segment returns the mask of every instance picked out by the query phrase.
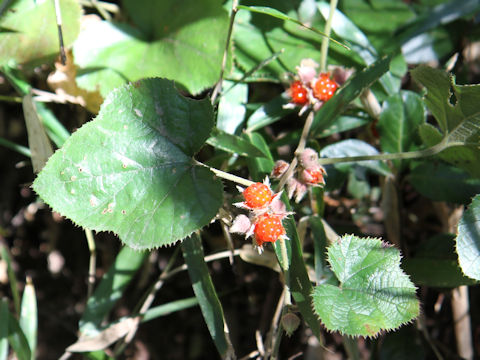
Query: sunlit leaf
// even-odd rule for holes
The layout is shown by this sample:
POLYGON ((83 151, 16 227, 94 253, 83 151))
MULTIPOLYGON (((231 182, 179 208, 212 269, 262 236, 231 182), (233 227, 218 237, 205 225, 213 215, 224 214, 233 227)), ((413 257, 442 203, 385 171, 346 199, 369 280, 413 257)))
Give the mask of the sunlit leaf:
POLYGON ((361 238, 351 235, 346 235, 328 248, 328 260, 340 283, 338 286, 324 284, 316 286, 313 293, 313 304, 315 311, 327 329, 352 336, 375 336, 382 330, 391 330, 411 321, 419 314, 419 303, 415 295, 416 288, 400 268, 400 254, 398 250, 378 239, 370 238, 361 238))
MULTIPOLYGON (((0 65, 6 65, 9 61, 14 60, 17 64, 32 63, 39 63, 47 58, 51 60, 60 52, 58 35, 58 31, 54 5, 54 1, 41 1, 19 0, 13 2, 6 10, 4 14, 0 17, 0 28, 10 30, 0 32, 0 65)), ((78 35, 80 28, 80 22, 81 10, 77 1, 73 0, 61 0, 59 1, 63 23, 63 40, 66 47, 70 46, 78 35)))
POLYGON ((124 243, 135 249, 146 249, 174 243, 209 223, 222 203, 223 191, 221 182, 215 178, 208 168, 196 164, 192 157, 204 143, 213 125, 213 111, 209 100, 196 101, 181 96, 170 81, 162 79, 147 79, 118 89, 109 95, 96 119, 88 123, 74 133, 60 150, 52 156, 33 184, 34 189, 52 208, 81 226, 98 231, 114 231, 124 243))
POLYGON ((134 19, 137 27, 128 24, 103 21, 89 22, 81 32, 73 47, 75 62, 80 67, 77 77, 78 86, 94 92, 98 87, 103 96, 116 87, 128 81, 134 81, 147 77, 166 77, 174 80, 190 92, 195 94, 212 85, 219 79, 228 28, 228 15, 219 2, 214 0, 197 1, 193 0, 175 0, 161 1, 144 0, 140 1, 125 1, 125 5, 134 19))
POLYGON ((443 140, 448 148, 439 154, 441 158, 453 164, 466 170, 476 177, 480 177, 480 111, 478 105, 480 98, 480 85, 456 85, 453 77, 443 71, 424 66, 419 66, 411 72, 414 79, 426 87, 425 103, 438 123, 442 137, 438 137, 438 132, 427 126, 422 126, 420 135, 427 146, 432 146, 443 140))
POLYGON ((456 240, 456 248, 459 258, 459 262, 464 274, 476 280, 480 280, 480 195, 475 195, 469 208, 463 215, 458 226, 458 234, 456 240))

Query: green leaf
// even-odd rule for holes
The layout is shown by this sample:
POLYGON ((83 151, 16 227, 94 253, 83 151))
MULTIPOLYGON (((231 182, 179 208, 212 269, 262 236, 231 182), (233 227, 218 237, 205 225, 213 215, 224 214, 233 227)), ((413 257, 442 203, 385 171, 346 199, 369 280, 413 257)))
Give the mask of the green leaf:
POLYGON ((19 322, 20 326, 24 333, 29 345, 30 351, 31 349, 32 359, 35 359, 35 351, 37 343, 37 325, 38 321, 37 308, 37 303, 34 285, 33 284, 30 278, 27 277, 27 282, 23 293, 21 305, 21 309, 19 322))
POLYGON ((274 165, 274 161, 269 149, 268 145, 264 138, 258 133, 244 133, 244 138, 248 140, 251 144, 259 149, 264 153, 264 157, 254 158, 248 158, 246 159, 250 174, 250 177, 255 181, 262 181, 266 175, 269 175, 274 165))
POLYGON ((230 134, 235 134, 244 120, 246 112, 246 107, 245 105, 248 101, 248 84, 236 83, 224 79, 222 87, 223 92, 218 105, 217 123, 216 125, 218 129, 230 134))
MULTIPOLYGON (((439 155, 442 159, 466 170, 476 177, 480 177, 480 111, 477 105, 480 100, 480 85, 456 85, 452 76, 442 71, 425 66, 419 66, 411 72, 414 79, 426 87, 427 91, 425 98, 425 103, 437 121, 443 137, 444 145, 452 148, 442 151, 439 155)), ((428 146, 434 146, 435 137, 433 132, 424 128, 420 133, 424 142, 428 146)))
POLYGON ((222 307, 214 287, 204 259, 204 254, 200 237, 196 234, 194 234, 182 242, 182 249, 194 292, 197 298, 204 318, 210 332, 212 338, 222 358, 230 358, 235 355, 228 335, 228 330, 226 331, 225 321, 222 307))
POLYGON ((265 155, 258 148, 253 145, 248 141, 238 136, 227 133, 215 128, 213 132, 211 137, 207 139, 207 143, 212 146, 216 148, 233 154, 237 154, 241 156, 252 157, 262 157, 265 155))
POLYGON ((199 305, 199 300, 195 297, 191 297, 189 298, 177 300, 148 309, 142 317, 142 323, 150 321, 155 319, 159 317, 165 316, 181 310, 193 307, 199 305))
MULTIPOLYGON (((287 15, 276 9, 270 7, 260 6, 245 6, 239 5, 237 9, 249 10, 247 11, 255 12, 271 16, 280 19, 284 21, 289 21, 301 26, 314 32, 324 37, 328 37, 326 34, 312 27, 308 26, 297 20, 287 15)), ((329 40, 337 44, 342 46, 347 47, 336 40, 330 37, 329 36, 329 40)))
POLYGON ((53 154, 53 150, 42 123, 37 112, 35 103, 30 93, 23 97, 22 103, 26 126, 28 135, 28 139, 34 173, 38 173, 43 168, 49 157, 53 154))
POLYGON ((411 21, 405 24, 397 35, 399 43, 405 43, 417 36, 421 35, 434 28, 440 25, 444 25, 454 21, 463 16, 476 12, 480 7, 477 0, 464 0, 462 1, 453 0, 440 4, 432 8, 430 6, 426 7, 425 11, 411 21))
POLYGON ((480 180, 472 177, 465 171, 459 168, 440 162, 425 161, 414 166, 408 176, 408 180, 419 193, 435 201, 444 201, 462 204, 466 204, 470 202, 471 198, 476 194, 480 193, 480 180))
POLYGON ((20 297, 17 282, 13 268, 12 264, 11 257, 7 248, 2 244, 0 244, 0 254, 2 259, 6 262, 7 266, 7 270, 8 278, 13 299, 14 304, 15 312, 18 316, 20 313, 20 297))
POLYGON ((196 164, 192 157, 204 143, 213 125, 212 108, 208 100, 197 101, 183 97, 176 90, 172 82, 164 79, 147 79, 120 88, 109 95, 96 118, 75 132, 67 141, 50 159, 33 184, 33 188, 52 208, 81 226, 98 231, 114 231, 124 243, 135 249, 144 249, 168 245, 180 240, 209 223, 222 203, 223 193, 222 183, 205 167, 196 164))
POLYGON ((455 252, 455 246, 454 235, 444 233, 432 237, 420 243, 420 246, 416 249, 414 257, 409 257, 403 261, 402 267, 416 285, 444 288, 453 288, 464 285, 471 285, 476 284, 476 281, 464 276, 458 264, 458 258, 455 252))
POLYGON ((389 71, 389 67, 392 57, 383 57, 361 71, 356 72, 335 94, 332 98, 323 105, 317 113, 314 119, 311 130, 312 135, 319 135, 323 130, 328 128, 349 104, 367 88, 369 87, 384 74, 389 71))
POLYGON ((15 317, 12 314, 8 313, 8 339, 9 343, 16 355, 19 360, 31 360, 32 356, 34 355, 30 350, 28 341, 19 324, 15 317))
POLYGON ((414 324, 404 327, 395 332, 386 334, 379 351, 378 358, 380 360, 425 360, 425 351, 419 331, 415 328, 414 324))
MULTIPOLYGON (((371 145, 363 141, 355 139, 350 139, 348 140, 344 140, 325 147, 321 150, 320 155, 321 157, 334 158, 340 158, 353 156, 372 155, 377 155, 378 151, 371 145)), ((350 162, 339 163, 334 165, 339 170, 345 171, 353 166, 358 167, 365 167, 381 175, 387 175, 391 173, 388 167, 384 162, 373 160, 363 161, 357 164, 350 162)))
MULTIPOLYGON (((392 153, 398 153, 415 150, 417 148, 415 141, 418 131, 418 127, 426 121, 426 107, 418 94, 408 91, 401 91, 401 93, 390 96, 383 104, 381 115, 377 126, 380 136, 380 141, 383 152, 392 153)), ((401 167, 401 161, 394 161, 397 168, 401 167)))
MULTIPOLYGON (((236 64, 244 71, 255 68, 264 61, 280 54, 276 59, 255 72, 254 76, 262 80, 266 79, 277 82, 282 79, 287 71, 294 72, 296 67, 300 64, 301 60, 306 58, 319 59, 319 48, 323 37, 299 24, 294 21, 286 21, 280 18, 244 11, 238 11, 233 31, 233 36, 235 47, 235 55, 236 64)), ((243 4, 247 3, 257 6, 266 5, 274 12, 279 11, 290 19, 301 21, 297 7, 298 3, 289 1, 275 2, 264 0, 260 1, 244 1, 243 4)), ((361 65, 354 58, 354 53, 334 44, 329 51, 329 62, 333 64, 341 64, 345 66, 361 65)), ((311 26, 317 28, 324 28, 324 22, 320 19, 306 20, 311 26)))
MULTIPOLYGON (((19 0, 13 2, 10 6, 0 18, 0 28, 7 29, 10 31, 0 33, 0 67, 13 60, 18 64, 33 63, 39 63, 48 58, 52 60, 59 52, 58 32, 54 4, 52 1, 41 1, 19 0)), ((73 0, 59 0, 63 25, 63 38, 65 47, 69 47, 78 35, 80 28, 81 9, 77 1, 73 0)))
POLYGON ((252 132, 274 123, 283 118, 288 114, 292 113, 292 109, 286 109, 282 106, 288 104, 289 100, 285 96, 281 95, 276 97, 258 108, 249 118, 247 121, 247 132, 252 132))
MULTIPOLYGON (((0 321, 0 360, 6 360, 8 355, 8 329, 9 321, 0 321)), ((8 300, 5 298, 0 298, 0 319, 7 319, 9 313, 8 304, 8 300)))
POLYGON ((322 220, 317 216, 309 216, 309 223, 312 231, 312 235, 314 246, 314 251, 316 283, 321 283, 332 277, 331 271, 327 266, 327 260, 326 256, 327 248, 327 238, 325 230, 323 224, 322 220))
POLYGON ((125 1, 127 8, 139 28, 135 28, 128 24, 113 23, 102 21, 89 23, 80 34, 73 48, 76 63, 80 68, 77 77, 78 86, 92 91, 98 88, 103 96, 126 81, 134 81, 147 77, 166 77, 174 80, 190 92, 196 94, 218 82, 225 47, 228 27, 228 15, 219 1, 213 0, 198 1, 192 0, 177 1, 173 0, 159 1, 149 0, 125 1))
POLYGON ((148 254, 144 252, 135 251, 125 246, 117 255, 113 264, 105 275, 91 297, 87 300, 86 308, 79 323, 79 328, 81 335, 89 337, 97 335, 102 329, 102 322, 116 303, 122 296, 148 254))
POLYGON ((467 211, 463 214, 458 226, 458 234, 456 240, 456 250, 458 254, 460 266, 465 275, 476 280, 480 280, 480 195, 476 195, 473 199, 471 204, 467 211))
MULTIPOLYGON (((349 42, 350 48, 361 57, 366 65, 370 65, 376 61, 378 57, 377 52, 363 32, 349 19, 337 9, 336 10, 332 18, 332 30, 338 35, 349 42)), ((387 72, 380 78, 380 82, 387 93, 388 94, 393 94, 399 91, 401 83, 399 79, 396 80, 390 72, 387 72)), ((325 2, 318 2, 318 9, 325 19, 328 19, 330 11, 330 5, 325 2)))
POLYGON ((335 121, 327 128, 317 135, 317 138, 327 137, 331 135, 358 128, 359 127, 367 125, 372 120, 364 113, 361 113, 353 115, 346 115, 337 117, 335 121))
POLYGON ((400 268, 400 254, 398 250, 378 239, 370 238, 361 238, 351 235, 346 235, 328 248, 328 259, 333 271, 340 282, 339 286, 324 284, 315 287, 313 294, 313 304, 315 311, 327 329, 351 336, 375 336, 382 330, 391 330, 413 320, 419 313, 419 303, 415 296, 415 287, 400 268))

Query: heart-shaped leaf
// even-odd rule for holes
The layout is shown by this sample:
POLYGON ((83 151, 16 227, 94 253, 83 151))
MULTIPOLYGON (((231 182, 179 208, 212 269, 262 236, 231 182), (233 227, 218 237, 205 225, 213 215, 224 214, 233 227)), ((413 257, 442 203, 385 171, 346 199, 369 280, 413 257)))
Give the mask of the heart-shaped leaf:
POLYGON ((375 238, 361 238, 351 235, 346 235, 328 248, 328 260, 340 283, 338 286, 323 284, 314 288, 313 295, 313 302, 314 310, 328 329, 352 336, 375 336, 382 330, 389 330, 394 329, 414 319, 419 313, 419 303, 415 295, 415 287, 408 277, 400 268, 400 254, 397 249, 375 238))
POLYGON ((196 165, 192 157, 204 143, 213 125, 213 110, 208 100, 199 101, 185 98, 178 93, 171 81, 163 79, 147 79, 118 88, 108 96, 97 118, 76 131, 50 159, 33 184, 34 189, 52 208, 81 226, 98 231, 112 231, 119 235, 124 243, 135 249, 143 249, 172 244, 209 223, 222 203, 222 185, 205 166, 196 165))
MULTIPOLYGON (((0 50, 0 65, 4 65, 13 59, 19 64, 41 61, 48 57, 53 57, 59 53, 59 47, 58 32, 55 13, 54 3, 51 1, 42 1, 20 0, 13 3, 0 18, 0 50)), ((78 35, 80 28, 80 23, 81 9, 76 0, 61 0, 59 2, 63 24, 62 28, 63 32, 63 38, 65 46, 70 46, 78 35)))
POLYGON ((135 81, 141 78, 159 76, 173 79, 183 86, 190 92, 195 94, 212 85, 219 79, 228 28, 228 15, 217 0, 207 0, 203 1, 187 0, 180 1, 174 0, 155 1, 149 0, 126 1, 126 5, 139 27, 134 27, 128 24, 100 21, 88 23, 74 44, 74 52, 75 62, 80 68, 77 78, 79 86, 91 91, 99 89, 103 96, 127 80, 135 81))

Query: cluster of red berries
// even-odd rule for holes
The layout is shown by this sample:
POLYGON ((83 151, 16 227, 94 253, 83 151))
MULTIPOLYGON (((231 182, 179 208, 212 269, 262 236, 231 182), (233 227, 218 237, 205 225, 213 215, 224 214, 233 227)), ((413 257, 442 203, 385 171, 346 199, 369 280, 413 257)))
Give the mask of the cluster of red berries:
POLYGON ((317 77, 316 70, 318 64, 311 59, 304 59, 297 68, 297 72, 299 80, 295 80, 290 86, 287 92, 291 99, 291 103, 289 107, 300 106, 305 107, 312 105, 316 111, 325 102, 329 100, 333 96, 339 85, 335 80, 331 79, 329 73, 320 73, 317 77))
MULTIPOLYGON (((291 175, 286 184, 288 197, 291 198, 295 195, 295 202, 300 202, 307 192, 309 187, 314 186, 325 186, 325 181, 324 176, 326 175, 326 171, 318 162, 318 153, 314 150, 310 148, 306 148, 299 157, 299 165, 296 169, 295 173, 291 175)), ((271 174, 272 177, 278 179, 287 171, 289 165, 286 161, 278 160, 275 164, 271 174)))
POLYGON ((253 234, 256 246, 258 247, 259 251, 263 251, 263 244, 267 242, 273 243, 282 238, 287 239, 285 228, 283 226, 282 219, 289 214, 285 210, 285 206, 280 199, 280 193, 275 194, 271 189, 268 178, 262 183, 258 182, 251 185, 245 189, 240 188, 245 201, 233 204, 238 207, 250 210, 249 216, 243 215, 238 215, 235 219, 230 229, 230 232, 241 233, 245 234, 247 238, 253 234))

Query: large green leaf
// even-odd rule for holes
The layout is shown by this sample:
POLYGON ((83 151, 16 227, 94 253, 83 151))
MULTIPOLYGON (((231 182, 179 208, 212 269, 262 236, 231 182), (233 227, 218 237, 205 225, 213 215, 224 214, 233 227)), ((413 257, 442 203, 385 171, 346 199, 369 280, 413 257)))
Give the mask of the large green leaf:
POLYGON ((339 286, 324 284, 316 286, 313 293, 313 304, 315 311, 328 329, 352 336, 375 336, 382 330, 389 330, 394 329, 414 319, 419 313, 419 303, 415 295, 415 287, 409 279, 400 268, 400 254, 398 250, 378 239, 370 238, 361 238, 351 235, 346 235, 328 248, 328 259, 333 271, 340 282, 339 286))
MULTIPOLYGON (((59 45, 58 32, 54 5, 54 1, 43 1, 19 0, 13 2, 10 6, 0 18, 0 50, 0 66, 6 65, 9 61, 14 60, 17 64, 32 63, 37 63, 42 61, 46 58, 52 58, 60 52, 59 45)), ((77 1, 73 0, 61 0, 59 1, 63 23, 63 38, 65 46, 70 46, 78 35, 80 28, 80 21, 81 11, 77 1)))
MULTIPOLYGON (((443 159, 470 172, 474 176, 480 177, 480 111, 478 105, 480 98, 480 85, 456 85, 452 76, 443 71, 424 66, 419 66, 411 72, 414 79, 428 89, 425 98, 425 103, 437 121, 442 135, 447 146, 453 147, 442 152, 439 156, 443 159)), ((433 146, 438 142, 431 129, 423 127, 420 135, 427 146, 433 146)))
POLYGON ((458 257, 455 251, 454 234, 443 234, 438 234, 426 240, 421 242, 415 252, 415 256, 405 259, 402 263, 402 267, 416 285, 445 288, 453 288, 464 285, 472 285, 477 282, 463 275, 458 263, 458 257))
POLYGON ((50 159, 33 184, 34 189, 52 208, 81 226, 98 231, 112 231, 119 235, 124 243, 135 249, 143 249, 172 244, 204 226, 215 216, 223 200, 222 185, 207 168, 196 164, 192 157, 204 143, 213 125, 212 107, 208 100, 197 101, 185 98, 176 91, 172 82, 164 79, 147 79, 123 87, 111 93, 105 101, 97 118, 76 131, 50 159))
POLYGON ((192 0, 167 0, 161 1, 143 0, 141 1, 125 1, 126 6, 138 28, 127 24, 113 23, 105 21, 91 22, 82 31, 74 45, 75 62, 80 68, 77 78, 78 85, 90 91, 99 88, 103 96, 127 80, 134 81, 141 78, 158 76, 170 78, 176 81, 192 93, 198 93, 204 89, 211 86, 219 79, 228 28, 228 15, 217 0, 196 1, 192 0))
POLYGON ((415 165, 412 169, 408 176, 409 181, 419 193, 435 201, 445 201, 463 204, 467 204, 475 194, 480 193, 480 179, 471 177, 466 171, 448 164, 441 162, 426 161, 415 165))
POLYGON ((480 195, 476 195, 473 200, 469 208, 463 215, 458 226, 458 234, 456 240, 456 248, 459 258, 459 262, 463 272, 468 276, 476 280, 480 280, 480 195))
MULTIPOLYGON (((425 122, 426 116, 426 109, 419 95, 409 91, 403 91, 399 93, 391 96, 383 103, 382 112, 377 127, 380 134, 380 142, 383 151, 390 153, 399 153, 416 149, 415 140, 418 131, 418 127, 425 122)), ((395 163, 398 168, 401 163, 398 159, 395 163)))
MULTIPOLYGON (((275 54, 281 52, 279 57, 255 73, 255 77, 269 79, 273 81, 279 81, 286 71, 294 72, 302 59, 306 58, 319 59, 320 45, 324 37, 294 22, 298 20, 316 29, 324 29, 324 21, 319 17, 301 18, 301 12, 299 8, 300 1, 279 1, 257 0, 255 1, 242 1, 242 5, 254 5, 256 9, 263 9, 261 14, 243 10, 239 11, 235 20, 234 32, 235 58, 239 66, 244 70, 250 70, 275 54)), ((332 45, 329 54, 329 63, 338 63, 346 66, 361 65, 355 58, 356 54, 338 45, 332 45)))

